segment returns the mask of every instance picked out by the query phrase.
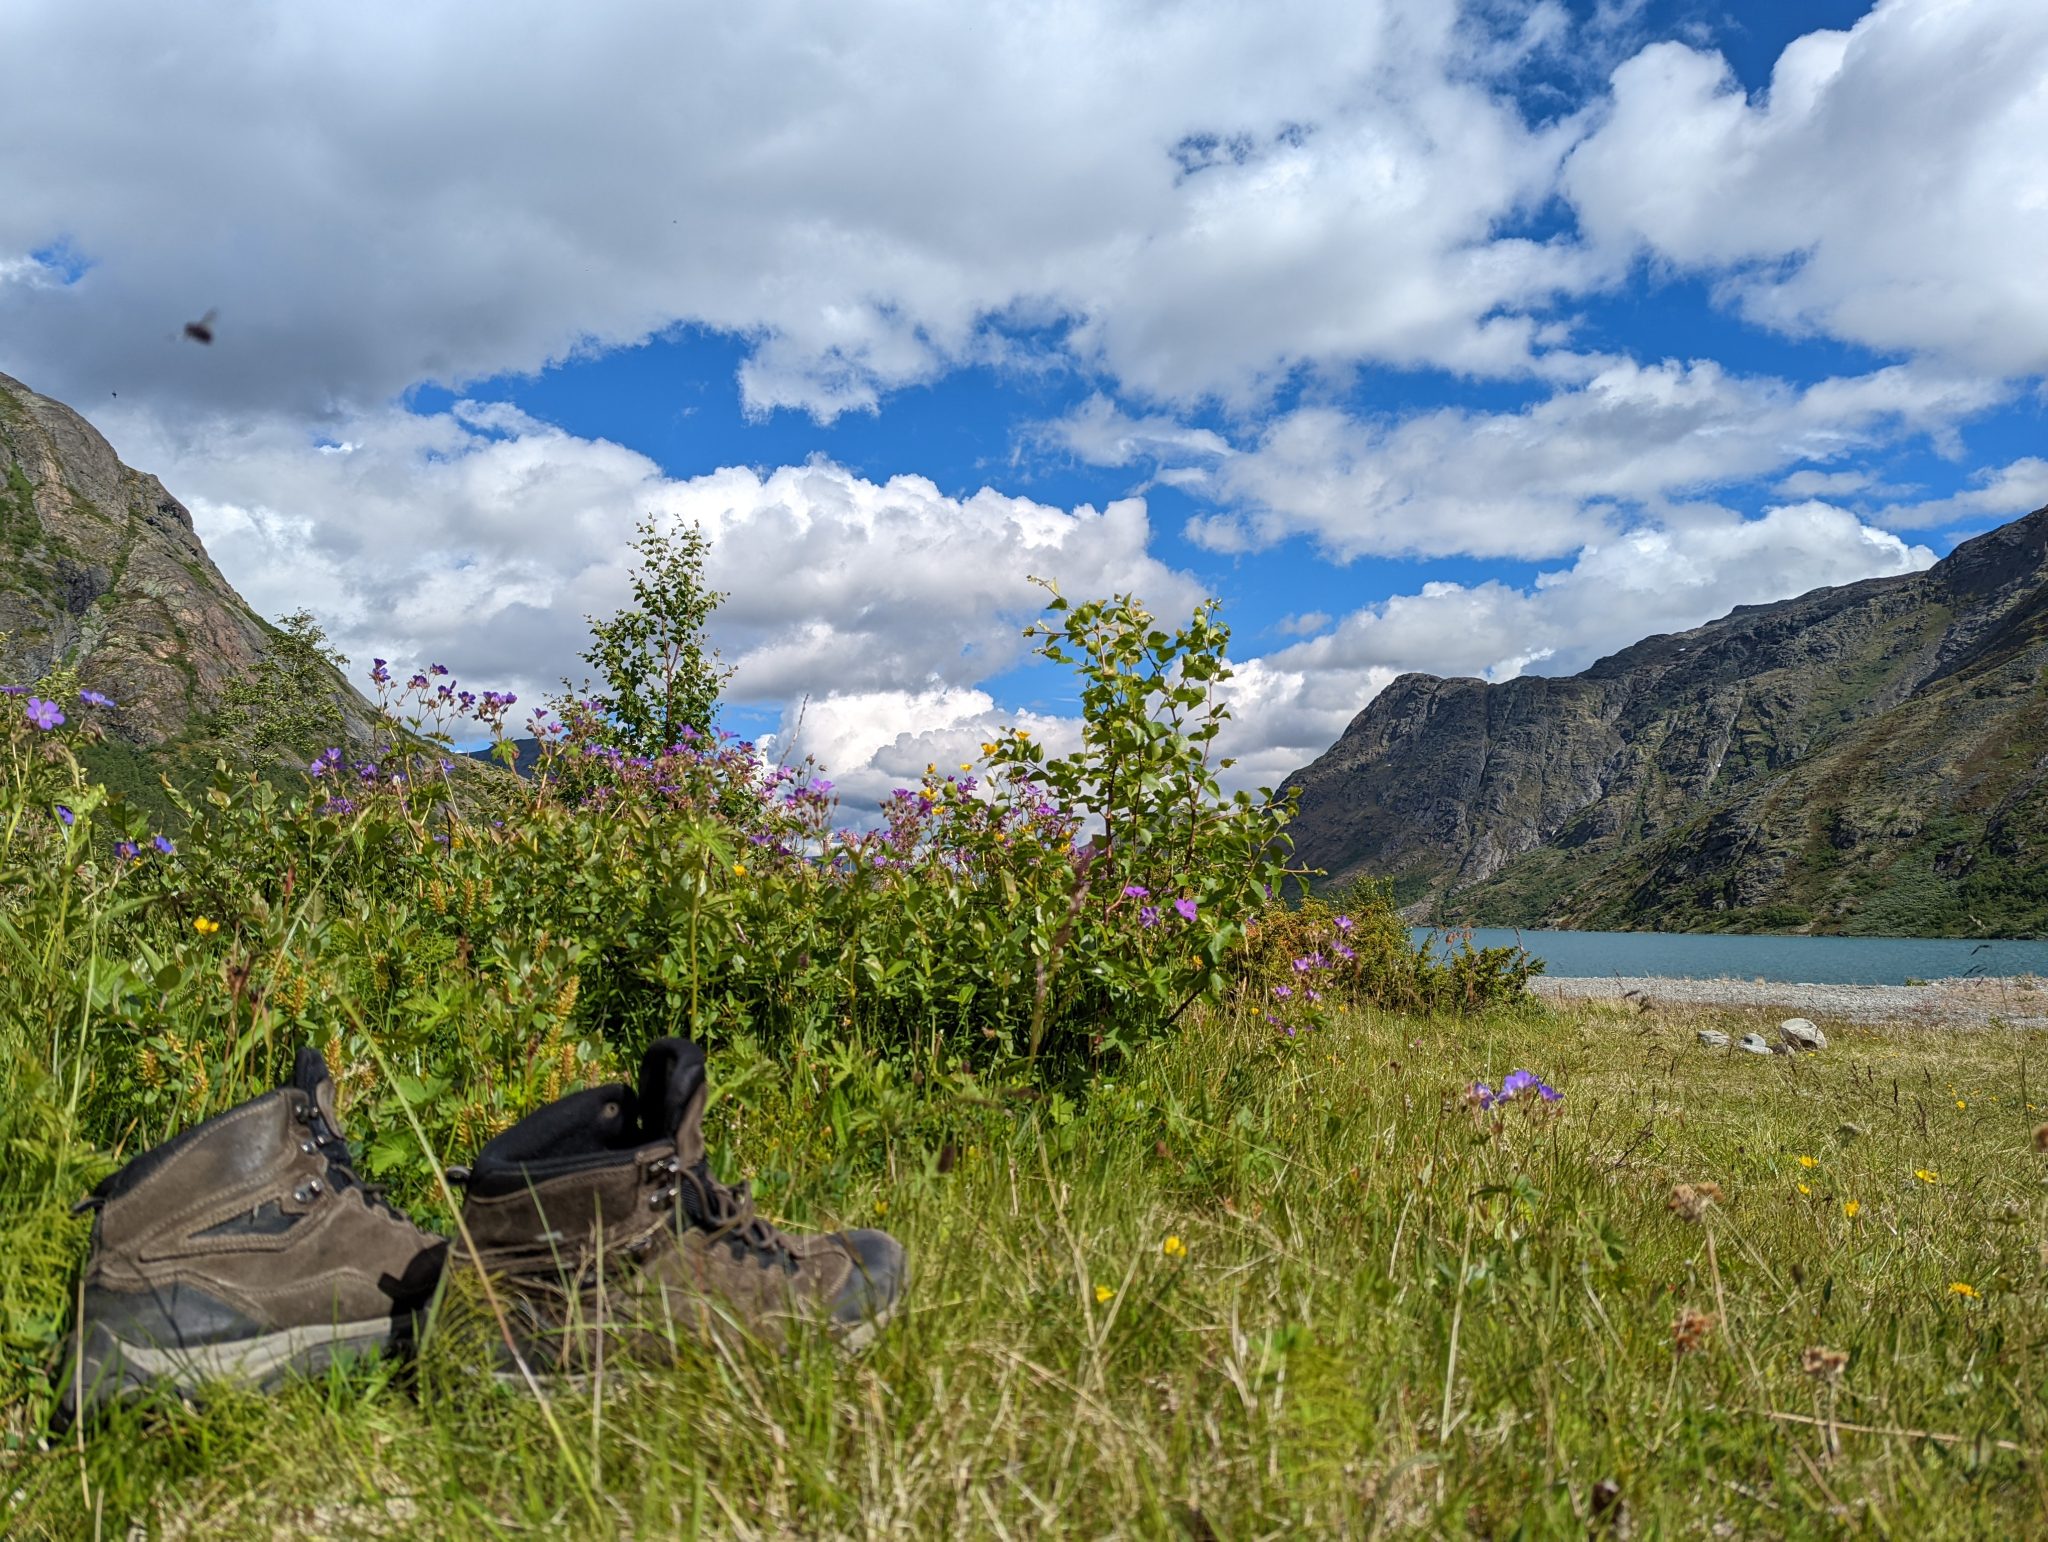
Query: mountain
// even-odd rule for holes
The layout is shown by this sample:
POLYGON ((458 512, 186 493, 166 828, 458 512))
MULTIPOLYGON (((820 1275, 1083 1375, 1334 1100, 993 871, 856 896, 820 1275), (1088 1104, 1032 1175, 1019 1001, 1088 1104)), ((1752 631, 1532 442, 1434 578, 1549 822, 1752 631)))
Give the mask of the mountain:
MULTIPOLYGON (((155 477, 123 465, 105 439, 76 412, 0 374, 0 683, 34 684, 58 672, 113 699, 117 707, 92 714, 107 735, 85 751, 93 769, 124 790, 147 789, 182 756, 198 759, 231 683, 256 671, 280 635, 248 606, 219 572, 196 535, 189 512, 155 477)), ((351 737, 367 737, 374 709, 334 671, 327 683, 351 737)))
POLYGON ((1328 752, 1285 783, 1301 792, 1295 855, 1334 883, 1365 875, 1393 878, 1397 900, 1432 920, 1625 929, 1794 930, 1861 934, 2048 935, 2048 508, 1966 542, 1928 571, 1821 589, 1781 603, 1745 607, 1689 632, 1650 637, 1568 678, 1523 677, 1499 684, 1404 674, 1370 702, 1328 752))

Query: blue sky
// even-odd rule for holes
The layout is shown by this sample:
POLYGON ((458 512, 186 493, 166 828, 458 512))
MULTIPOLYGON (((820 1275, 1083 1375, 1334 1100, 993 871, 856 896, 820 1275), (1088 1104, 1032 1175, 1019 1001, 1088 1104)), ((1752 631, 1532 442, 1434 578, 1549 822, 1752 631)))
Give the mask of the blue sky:
POLYGON ((1817 586, 1928 565, 1961 539, 2048 502, 2043 426, 2048 310, 2033 254, 2048 246, 2048 11, 2031 1, 1750 4, 1274 0, 1271 5, 671 4, 217 7, 196 22, 132 0, 92 9, 28 0, 0 16, 0 51, 45 63, 0 104, 0 368, 76 406, 186 500, 224 572, 267 614, 311 607, 355 657, 431 658, 534 699, 576 666, 582 615, 618 604, 632 523, 648 512, 710 531, 735 725, 818 754, 859 801, 1021 719, 1055 741, 1072 729, 1066 683, 1029 666, 1016 641, 1042 572, 1076 593, 1136 588, 1164 614, 1219 594, 1236 631, 1239 775, 1270 782, 1317 754, 1394 674, 1568 671, 1639 637, 1817 586), (180 323, 218 307, 215 346, 182 342, 180 323))

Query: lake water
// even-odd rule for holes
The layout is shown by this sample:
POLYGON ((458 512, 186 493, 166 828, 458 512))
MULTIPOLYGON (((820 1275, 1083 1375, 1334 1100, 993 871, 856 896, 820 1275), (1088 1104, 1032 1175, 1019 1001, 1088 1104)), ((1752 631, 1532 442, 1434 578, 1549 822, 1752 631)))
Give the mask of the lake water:
MULTIPOLYGON (((1825 984, 1904 984, 1907 980, 1979 975, 2048 974, 2048 941, 1781 936, 1525 930, 1478 928, 1473 937, 1475 947, 1520 944, 1545 961, 1547 974, 1558 977, 1650 976, 1704 979, 1729 978, 1825 984)), ((1413 931, 1418 945, 1432 933, 1427 927, 1413 931)))

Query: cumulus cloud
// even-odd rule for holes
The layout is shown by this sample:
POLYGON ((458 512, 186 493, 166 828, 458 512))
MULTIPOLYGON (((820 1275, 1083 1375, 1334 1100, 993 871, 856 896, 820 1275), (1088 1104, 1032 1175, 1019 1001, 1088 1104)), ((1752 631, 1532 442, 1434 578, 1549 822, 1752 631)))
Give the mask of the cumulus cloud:
POLYGON ((1498 227, 1546 195, 1570 138, 1564 126, 1529 129, 1474 52, 1474 28, 1437 0, 1275 0, 1270 4, 983 4, 678 6, 652 0, 522 1, 444 11, 390 0, 282 8, 244 0, 181 14, 143 0, 19 0, 0 13, 0 55, 37 61, 0 96, 0 264, 64 240, 95 266, 69 288, 0 282, 2 361, 57 395, 319 414, 379 403, 415 384, 520 371, 692 322, 748 340, 739 380, 749 406, 836 414, 999 351, 1007 331, 1050 327, 1067 354, 1151 397, 1248 396, 1294 367, 1345 368, 1375 358, 1486 373, 1526 368, 1533 308, 1584 277, 1572 244, 1502 237, 1498 227), (178 342, 180 323, 219 305, 216 347, 178 342))
POLYGON ((1918 432, 1946 441, 1958 421, 2000 399, 1997 387, 1982 381, 1943 377, 1902 366, 1800 386, 1777 378, 1737 376, 1710 360, 1648 364, 1616 359, 1606 363, 1582 386, 1553 394, 1518 412, 1485 413, 1452 408, 1373 421, 1323 406, 1305 407, 1271 421, 1251 450, 1219 463, 1207 485, 1224 508, 1192 521, 1190 537, 1218 551, 1255 549, 1303 533, 1339 561, 1366 554, 1444 555, 1463 553, 1542 559, 1600 541, 1632 511, 1776 472, 1797 462, 1831 462, 1858 448, 1918 432))
POLYGON ((2048 9, 2031 0, 1882 0, 1850 30, 1807 33, 1782 51, 1766 92, 1746 97, 1718 54, 1671 41, 1647 46, 1615 71, 1603 123, 1571 152, 1562 181, 1584 232, 1595 244, 1714 274, 1747 317, 1789 332, 1814 332, 1997 375, 2036 374, 2048 365, 2048 292, 2039 281, 2039 255, 2048 242, 2048 90, 2048 9))
MULTIPOLYGON (((206 491, 189 499, 203 540, 254 606, 271 615, 309 603, 352 654, 439 661, 535 693, 576 671, 588 614, 609 614, 626 600, 632 530, 643 516, 700 526, 713 541, 706 580, 728 596, 714 617, 713 638, 735 671, 728 699, 771 706, 808 697, 867 700, 885 719, 902 704, 946 704, 1023 656, 1021 630, 1045 601, 1034 575, 1083 595, 1135 589, 1168 614, 1203 597, 1194 580, 1149 555, 1150 525, 1142 499, 1065 510, 988 490, 956 499, 916 475, 875 482, 825 461, 764 471, 737 467, 677 480, 631 449, 570 434, 503 405, 461 403, 444 415, 387 411, 351 419, 340 438, 317 442, 265 423, 216 425, 199 447, 150 436, 144 421, 119 438, 129 458, 206 491)), ((843 723, 847 709, 833 708, 820 722, 843 723)))
POLYGON ((1979 470, 1972 478, 1973 485, 1949 497, 1887 506, 1874 516, 1880 523, 1895 529, 1923 529, 1995 519, 2003 521, 2048 505, 2048 461, 2038 457, 2023 457, 2002 467, 1979 470))

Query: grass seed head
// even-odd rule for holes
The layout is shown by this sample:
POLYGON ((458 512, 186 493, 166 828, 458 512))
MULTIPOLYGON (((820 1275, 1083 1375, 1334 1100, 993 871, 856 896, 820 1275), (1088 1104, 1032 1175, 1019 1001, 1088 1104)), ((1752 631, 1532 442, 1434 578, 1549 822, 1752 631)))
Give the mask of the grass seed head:
POLYGON ((1667 1203, 1667 1210, 1689 1222, 1700 1222, 1712 1206, 1724 1203, 1724 1194, 1719 1184, 1710 1180, 1697 1183, 1680 1183, 1674 1186, 1667 1203))

